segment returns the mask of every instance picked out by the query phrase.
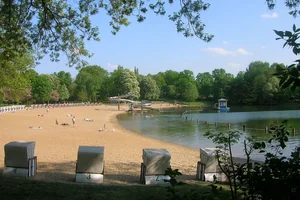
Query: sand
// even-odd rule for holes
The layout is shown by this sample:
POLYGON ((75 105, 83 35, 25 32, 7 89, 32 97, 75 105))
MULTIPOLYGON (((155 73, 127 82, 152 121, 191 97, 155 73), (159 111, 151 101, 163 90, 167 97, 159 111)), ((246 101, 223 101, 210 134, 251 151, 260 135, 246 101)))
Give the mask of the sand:
MULTIPOLYGON (((35 155, 38 157, 38 174, 33 179, 46 181, 63 182, 74 182, 75 178, 75 168, 78 149, 79 145, 92 145, 105 146, 105 152, 104 156, 105 164, 105 169, 104 184, 138 184, 142 159, 142 148, 166 148, 171 154, 171 165, 173 169, 178 169, 184 174, 182 180, 191 180, 195 179, 196 173, 196 165, 199 158, 199 150, 164 142, 137 134, 129 131, 119 125, 116 116, 126 111, 128 106, 121 107, 122 111, 117 111, 117 106, 108 105, 94 106, 63 108, 56 108, 50 109, 48 113, 46 108, 18 111, 14 113, 5 113, 0 115, 0 148, 0 172, 1 174, 4 166, 4 145, 11 141, 36 141, 35 155), (71 114, 76 117, 76 123, 74 128, 72 124, 72 118, 66 115, 71 114), (59 124, 66 123, 71 124, 68 126, 56 125, 56 118, 59 124), (97 131, 103 128, 105 123, 107 131, 97 131), (42 129, 35 129, 29 128, 30 126, 36 127, 40 126, 42 129), (92 119, 94 122, 88 122, 84 120, 85 118, 92 119)), ((169 105, 163 105, 157 104, 153 107, 161 108, 165 106, 170 107, 169 105)))

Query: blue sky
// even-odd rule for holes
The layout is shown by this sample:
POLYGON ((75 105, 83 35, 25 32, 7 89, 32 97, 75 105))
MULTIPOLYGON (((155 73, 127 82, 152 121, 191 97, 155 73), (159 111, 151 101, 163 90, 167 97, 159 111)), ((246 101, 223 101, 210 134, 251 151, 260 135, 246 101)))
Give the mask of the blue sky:
MULTIPOLYGON (((138 23, 133 20, 131 25, 127 27, 123 27, 116 36, 112 35, 110 31, 109 20, 105 13, 101 13, 92 20, 93 24, 99 25, 101 41, 99 42, 92 41, 87 43, 87 48, 95 55, 88 60, 89 64, 98 65, 110 72, 114 70, 118 64, 127 68, 132 69, 136 66, 141 74, 147 75, 148 73, 155 74, 169 69, 179 71, 186 69, 193 71, 195 76, 199 73, 206 72, 210 72, 217 68, 224 68, 226 71, 235 75, 240 71, 245 71, 250 62, 259 60, 271 63, 276 62, 290 64, 296 57, 289 48, 282 49, 283 41, 275 41, 276 36, 272 29, 281 30, 291 30, 293 25, 298 19, 288 15, 288 10, 284 5, 283 1, 279 1, 273 11, 268 10, 264 0, 247 1, 233 0, 205 0, 211 3, 210 9, 202 13, 201 18, 206 25, 205 31, 215 35, 214 39, 208 43, 204 42, 197 38, 185 38, 181 33, 177 33, 175 24, 168 20, 167 16, 157 16, 149 12, 146 21, 142 23, 138 23)), ((63 70, 71 73, 74 78, 78 72, 75 68, 66 67, 66 59, 62 57, 60 63, 52 62, 46 56, 36 68, 36 71, 40 73, 51 73, 63 70)), ((168 13, 177 10, 178 6, 177 1, 174 5, 168 6, 167 9, 168 13)))

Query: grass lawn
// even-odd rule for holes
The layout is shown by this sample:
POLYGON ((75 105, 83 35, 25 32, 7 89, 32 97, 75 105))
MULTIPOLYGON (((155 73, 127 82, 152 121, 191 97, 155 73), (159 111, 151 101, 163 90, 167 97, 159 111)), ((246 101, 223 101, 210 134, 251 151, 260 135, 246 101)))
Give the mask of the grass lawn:
MULTIPOLYGON (((134 185, 107 185, 103 184, 99 185, 91 184, 66 183, 46 182, 32 180, 24 178, 8 177, 0 175, 0 199, 3 200, 7 199, 12 200, 22 199, 27 200, 57 199, 72 200, 86 200, 84 199, 93 200, 112 200, 116 199, 129 200, 160 200, 171 199, 166 195, 168 194, 166 186, 156 186, 134 185)), ((178 186, 178 190, 183 194, 191 194, 189 191, 193 190, 201 193, 201 196, 211 195, 211 190, 208 183, 198 182, 196 183, 182 186, 178 186)), ((229 199, 229 192, 227 190, 221 192, 215 199, 229 199)), ((192 198, 183 198, 187 200, 192 198)))

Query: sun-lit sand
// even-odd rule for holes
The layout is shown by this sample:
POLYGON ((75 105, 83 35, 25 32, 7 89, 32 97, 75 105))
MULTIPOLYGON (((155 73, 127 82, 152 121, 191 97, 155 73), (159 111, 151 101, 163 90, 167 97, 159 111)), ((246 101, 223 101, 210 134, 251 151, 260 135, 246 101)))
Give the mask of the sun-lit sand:
MULTIPOLYGON (((36 145, 35 154, 38 158, 38 174, 32 179, 49 181, 70 182, 74 182, 75 176, 75 165, 77 157, 77 153, 79 145, 94 145, 105 146, 105 170, 104 183, 111 184, 119 183, 124 184, 135 184, 139 183, 140 167, 142 160, 142 148, 166 148, 171 154, 171 165, 174 169, 178 168, 184 174, 183 179, 188 180, 195 179, 197 161, 199 160, 199 150, 184 147, 145 137, 129 131, 119 125, 115 116, 124 112, 129 108, 125 105, 121 107, 122 111, 117 111, 117 106, 109 105, 102 105, 100 106, 94 106, 63 108, 56 108, 50 109, 48 113, 46 108, 29 110, 18 111, 14 113, 6 113, 0 115, 0 148, 0 167, 1 173, 4 166, 4 146, 7 142, 20 140, 27 141, 36 141, 36 145), (67 115, 70 114, 76 116, 76 123, 73 128, 71 117, 67 115), (97 131, 100 129, 104 129, 104 123, 108 131, 97 131), (35 129, 29 128, 30 126, 37 127, 41 126, 41 129, 35 129), (92 119, 93 122, 84 121, 85 118, 92 119), (62 126, 61 123, 68 123, 70 126, 62 126), (56 118, 59 124, 60 125, 56 125, 56 118)), ((160 108, 168 105, 155 104, 154 107, 160 108)))

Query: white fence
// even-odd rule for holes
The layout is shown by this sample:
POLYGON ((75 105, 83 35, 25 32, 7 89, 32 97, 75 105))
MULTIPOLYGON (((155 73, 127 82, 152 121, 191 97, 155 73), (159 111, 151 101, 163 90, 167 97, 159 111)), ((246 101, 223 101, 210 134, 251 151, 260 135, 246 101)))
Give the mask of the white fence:
POLYGON ((49 104, 35 104, 31 105, 30 109, 46 108, 55 108, 70 107, 87 106, 93 106, 102 105, 102 103, 93 103, 87 102, 83 102, 81 103, 65 103, 49 104))
POLYGON ((97 103, 83 102, 81 103, 66 103, 48 104, 32 104, 30 107, 26 108, 26 106, 24 105, 14 105, 10 106, 0 107, 0 113, 13 112, 26 109, 31 109, 46 108, 57 108, 70 107, 87 106, 93 106, 102 105, 102 103, 97 103))
POLYGON ((25 109, 25 105, 14 105, 10 106, 0 107, 0 113, 13 112, 21 110, 24 110, 25 109))

